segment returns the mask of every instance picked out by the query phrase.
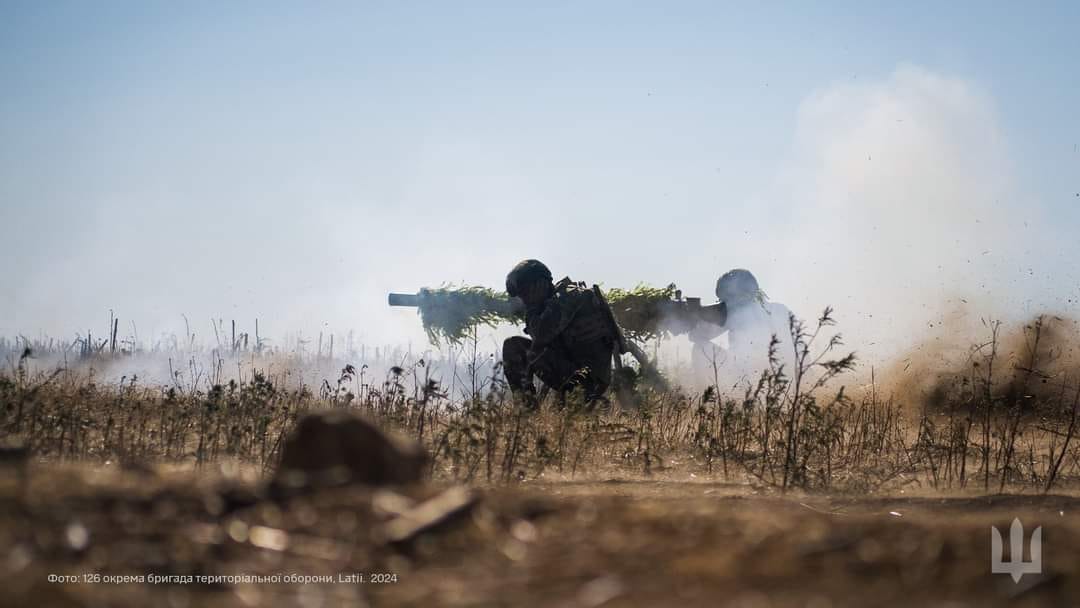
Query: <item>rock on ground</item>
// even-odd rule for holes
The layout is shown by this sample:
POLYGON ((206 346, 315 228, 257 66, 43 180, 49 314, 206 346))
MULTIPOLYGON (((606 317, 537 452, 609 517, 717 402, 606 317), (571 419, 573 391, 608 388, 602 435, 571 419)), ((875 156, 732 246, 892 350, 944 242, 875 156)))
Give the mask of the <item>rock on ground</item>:
POLYGON ((358 414, 344 410, 325 410, 308 414, 301 419, 283 446, 282 459, 272 482, 272 487, 282 489, 355 483, 374 485, 400 485, 416 483, 422 480, 427 458, 422 448, 415 443, 382 430, 358 414))

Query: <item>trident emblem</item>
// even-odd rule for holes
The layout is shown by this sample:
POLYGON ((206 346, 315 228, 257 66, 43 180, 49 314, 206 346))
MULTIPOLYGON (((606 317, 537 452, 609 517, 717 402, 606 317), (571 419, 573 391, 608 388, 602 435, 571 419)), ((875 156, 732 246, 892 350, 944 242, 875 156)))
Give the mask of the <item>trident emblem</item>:
POLYGON ((1009 573, 1016 584, 1024 574, 1036 574, 1041 573, 1041 526, 1036 528, 1032 534, 1030 548, 1030 561, 1023 561, 1024 529, 1018 518, 1014 518, 1010 527, 1010 558, 1008 562, 1003 561, 1003 543, 1001 535, 996 526, 991 526, 991 567, 992 573, 1009 573))

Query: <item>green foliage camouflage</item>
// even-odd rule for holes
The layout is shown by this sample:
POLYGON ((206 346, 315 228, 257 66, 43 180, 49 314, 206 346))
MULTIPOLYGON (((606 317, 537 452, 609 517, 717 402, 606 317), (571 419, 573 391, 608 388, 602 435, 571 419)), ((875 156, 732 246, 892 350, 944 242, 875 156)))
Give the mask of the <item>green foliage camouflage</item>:
POLYGON ((452 287, 448 286, 420 289, 418 310, 424 329, 430 341, 434 344, 447 343, 456 344, 468 336, 474 327, 483 325, 493 327, 502 322, 515 323, 523 318, 514 312, 506 294, 488 288, 477 286, 452 287))
POLYGON ((664 311, 664 305, 675 299, 676 287, 674 283, 662 288, 651 287, 642 283, 630 290, 615 288, 605 291, 605 296, 618 323, 628 338, 636 340, 646 340, 654 338, 664 333, 660 326, 664 311))
MULTIPOLYGON (((523 321, 523 315, 513 307, 506 293, 478 286, 457 287, 448 285, 437 288, 424 288, 419 291, 418 312, 429 340, 434 344, 446 343, 457 344, 470 335, 474 327, 483 326, 494 327, 501 323, 517 323, 523 321)), ((662 334, 660 326, 664 304, 673 300, 676 290, 674 283, 661 289, 641 284, 630 290, 616 288, 604 291, 617 321, 627 337, 636 340, 647 340, 662 334)))

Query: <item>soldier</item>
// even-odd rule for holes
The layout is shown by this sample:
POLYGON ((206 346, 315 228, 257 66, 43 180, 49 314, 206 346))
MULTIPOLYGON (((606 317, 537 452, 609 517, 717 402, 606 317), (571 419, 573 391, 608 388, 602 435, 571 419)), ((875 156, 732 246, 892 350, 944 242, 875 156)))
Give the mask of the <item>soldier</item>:
POLYGON ((694 344, 694 366, 697 377, 710 383, 714 380, 713 357, 725 381, 754 381, 761 372, 768 368, 768 348, 774 334, 780 341, 777 354, 787 373, 791 373, 790 366, 793 356, 790 350, 789 309, 782 304, 769 301, 751 272, 744 269, 734 269, 719 277, 716 286, 716 297, 727 305, 727 318, 724 327, 701 324, 689 335, 694 344), (714 348, 712 340, 727 331, 727 349, 714 348))
POLYGON ((554 285, 549 269, 538 260, 528 259, 517 264, 507 276, 506 287, 509 296, 521 298, 526 308, 526 332, 531 338, 517 336, 506 339, 503 345, 504 374, 511 389, 530 409, 537 406, 533 376, 537 376, 547 386, 563 394, 579 385, 583 389, 586 400, 590 405, 601 399, 611 383, 613 355, 617 340, 609 310, 601 299, 583 283, 576 283, 565 277, 554 285))

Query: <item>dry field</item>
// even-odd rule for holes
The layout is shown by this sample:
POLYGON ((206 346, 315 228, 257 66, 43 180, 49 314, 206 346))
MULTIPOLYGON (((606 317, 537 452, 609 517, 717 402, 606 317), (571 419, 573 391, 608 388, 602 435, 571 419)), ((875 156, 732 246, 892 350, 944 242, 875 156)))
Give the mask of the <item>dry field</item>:
POLYGON ((451 383, 433 376, 433 365, 420 359, 404 360, 373 382, 371 369, 341 365, 339 376, 313 386, 259 371, 257 355, 240 351, 237 377, 193 374, 163 385, 98 380, 84 369, 108 363, 108 352, 86 352, 81 363, 56 372, 30 370, 31 353, 19 353, 0 377, 0 457, 0 569, 5 574, 0 606, 334 606, 338 605, 587 606, 952 606, 1080 604, 1080 450, 1075 439, 1078 388, 1059 336, 1038 321, 1009 338, 993 333, 962 364, 919 377, 919 392, 895 385, 843 388, 852 363, 833 342, 813 348, 816 332, 802 332, 807 355, 790 374, 774 369, 737 392, 713 387, 697 395, 627 379, 620 394, 624 407, 587 410, 572 396, 564 403, 550 395, 537 413, 520 411, 506 392, 496 366, 484 367, 477 351, 451 383), (346 483, 284 496, 266 486, 288 435, 305 413, 324 409, 350 410, 426 448, 428 483, 378 488, 346 483), (1041 525, 1041 571, 1020 578, 991 573, 991 526, 1001 529, 1007 547, 1012 519, 1023 522, 1026 540, 1041 525))

